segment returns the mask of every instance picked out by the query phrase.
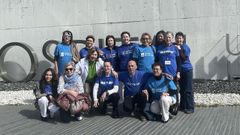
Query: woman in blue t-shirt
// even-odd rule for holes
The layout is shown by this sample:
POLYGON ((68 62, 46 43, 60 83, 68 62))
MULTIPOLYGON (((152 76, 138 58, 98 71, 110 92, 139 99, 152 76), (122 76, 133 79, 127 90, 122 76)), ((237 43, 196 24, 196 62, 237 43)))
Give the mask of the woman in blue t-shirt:
POLYGON ((108 47, 102 48, 103 55, 99 57, 102 57, 103 60, 107 60, 111 62, 112 66, 115 71, 118 71, 117 58, 117 51, 116 40, 114 36, 113 35, 110 35, 106 36, 106 41, 105 39, 106 45, 108 47))
POLYGON ((192 87, 193 69, 192 65, 190 61, 190 49, 185 40, 185 36, 182 32, 178 32, 177 34, 176 32, 175 38, 176 42, 175 45, 178 49, 180 55, 181 65, 181 70, 180 75, 181 77, 179 81, 180 91, 181 96, 180 107, 186 114, 189 114, 194 112, 194 95, 192 87))
POLYGON ((151 67, 155 60, 155 54, 156 50, 154 46, 151 45, 152 41, 151 35, 148 33, 143 33, 141 37, 141 41, 142 45, 135 47, 133 53, 133 59, 137 62, 138 66, 138 70, 142 71, 151 72, 152 72, 152 67, 151 67))
POLYGON ((46 120, 50 117, 52 118, 54 117, 54 113, 58 110, 58 108, 55 104, 55 100, 57 99, 57 88, 58 84, 56 75, 55 74, 53 69, 51 68, 47 68, 42 75, 41 80, 36 84, 36 88, 34 92, 35 95, 37 99, 37 104, 39 108, 40 112, 41 120, 46 120), (47 113, 49 110, 50 114, 47 113))
POLYGON ((163 72, 168 74, 172 76, 175 80, 176 81, 180 79, 180 70, 181 66, 180 63, 180 59, 178 50, 174 44, 173 43, 173 38, 174 36, 172 32, 168 31, 165 35, 165 44, 162 45, 158 47, 157 52, 156 58, 157 60, 155 61, 160 62, 160 63, 163 67, 163 72))
POLYGON ((134 47, 138 46, 139 45, 135 43, 131 43, 130 38, 131 40, 130 35, 130 33, 126 31, 125 31, 121 33, 122 44, 119 48, 118 46, 117 52, 118 58, 119 71, 127 71, 127 67, 129 60, 133 59, 132 58, 132 55, 134 47))
POLYGON ((59 78, 64 72, 64 66, 69 62, 74 61, 72 62, 77 63, 79 61, 80 57, 77 49, 75 43, 71 40, 73 40, 73 35, 71 31, 66 30, 66 31, 63 32, 62 38, 62 42, 58 44, 57 45, 54 52, 54 66, 55 72, 58 76, 59 78))

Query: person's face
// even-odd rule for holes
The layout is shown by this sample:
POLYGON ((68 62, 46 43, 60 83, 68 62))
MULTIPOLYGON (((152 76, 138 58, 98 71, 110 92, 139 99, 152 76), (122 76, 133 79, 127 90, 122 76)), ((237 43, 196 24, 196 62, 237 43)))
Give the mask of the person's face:
POLYGON ((104 70, 106 74, 107 74, 111 73, 112 67, 110 62, 105 62, 104 65, 104 70))
POLYGON ((171 44, 173 40, 173 38, 172 34, 168 33, 166 36, 166 39, 165 40, 167 44, 171 44))
POLYGON ((51 82, 53 76, 51 71, 47 71, 45 75, 45 79, 47 82, 51 82))
POLYGON ((74 67, 70 65, 66 67, 65 70, 66 75, 68 76, 72 75, 74 71, 74 67))
POLYGON ((130 36, 129 35, 125 33, 125 34, 122 35, 122 40, 123 44, 130 44, 130 36))
POLYGON ((150 45, 151 44, 151 40, 149 36, 148 35, 144 35, 141 40, 142 44, 146 45, 150 45))
POLYGON ((95 52, 93 52, 90 56, 90 61, 96 61, 98 56, 98 54, 96 50, 95 52))
POLYGON ((184 41, 184 40, 183 36, 177 36, 176 38, 176 42, 178 45, 182 45, 184 41))
POLYGON ((137 68, 136 62, 134 61, 129 61, 128 64, 128 72, 131 74, 135 73, 135 72, 137 68))
POLYGON ((158 77, 159 76, 161 75, 162 71, 161 67, 159 66, 154 66, 153 69, 154 76, 158 77))
POLYGON ((157 39, 159 42, 163 42, 164 40, 164 35, 161 33, 157 35, 157 39))
POLYGON ((70 43, 72 36, 72 35, 66 32, 63 34, 63 42, 67 44, 71 44, 70 43))
POLYGON ((114 45, 114 39, 112 38, 108 38, 107 43, 108 48, 109 47, 113 47, 114 45))
POLYGON ((92 38, 88 38, 86 41, 86 47, 91 48, 93 47, 94 42, 92 38))

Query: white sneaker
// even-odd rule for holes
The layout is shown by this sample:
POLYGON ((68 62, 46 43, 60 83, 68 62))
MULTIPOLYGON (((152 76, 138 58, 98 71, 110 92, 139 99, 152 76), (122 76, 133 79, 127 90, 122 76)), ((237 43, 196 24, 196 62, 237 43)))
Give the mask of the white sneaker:
POLYGON ((78 119, 76 120, 80 121, 84 118, 81 116, 80 116, 76 118, 78 119))

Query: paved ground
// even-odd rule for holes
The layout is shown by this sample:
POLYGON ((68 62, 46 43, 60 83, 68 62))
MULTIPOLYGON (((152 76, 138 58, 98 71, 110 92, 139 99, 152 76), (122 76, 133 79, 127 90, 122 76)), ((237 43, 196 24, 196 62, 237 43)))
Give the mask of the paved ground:
POLYGON ((239 114, 240 110, 240 106, 211 107, 209 108, 196 108, 195 114, 187 115, 181 112, 169 122, 165 124, 158 122, 142 122, 134 118, 129 117, 125 117, 121 119, 113 119, 109 116, 99 116, 85 117, 83 121, 73 121, 68 124, 61 123, 58 119, 59 116, 57 116, 56 120, 51 120, 48 122, 43 122, 39 120, 39 114, 37 110, 31 105, 24 105, 20 106, 0 106, 0 134, 3 135, 39 135, 58 134, 62 135, 71 134, 120 134, 126 135, 127 134, 143 135, 150 134, 175 135, 240 135, 240 116, 239 114))

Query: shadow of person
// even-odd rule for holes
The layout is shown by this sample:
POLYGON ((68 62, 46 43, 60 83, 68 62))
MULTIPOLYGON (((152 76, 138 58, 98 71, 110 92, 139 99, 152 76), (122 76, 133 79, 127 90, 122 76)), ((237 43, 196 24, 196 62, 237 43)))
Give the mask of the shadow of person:
MULTIPOLYGON (((33 107, 30 109, 31 108, 27 109, 24 109, 19 112, 21 115, 29 119, 32 119, 41 121, 40 114, 39 110, 38 110, 33 107)), ((50 117, 47 121, 43 121, 51 124, 57 124, 57 122, 60 122, 59 115, 59 113, 55 113, 55 114, 54 118, 51 118, 50 120, 50 117)))

